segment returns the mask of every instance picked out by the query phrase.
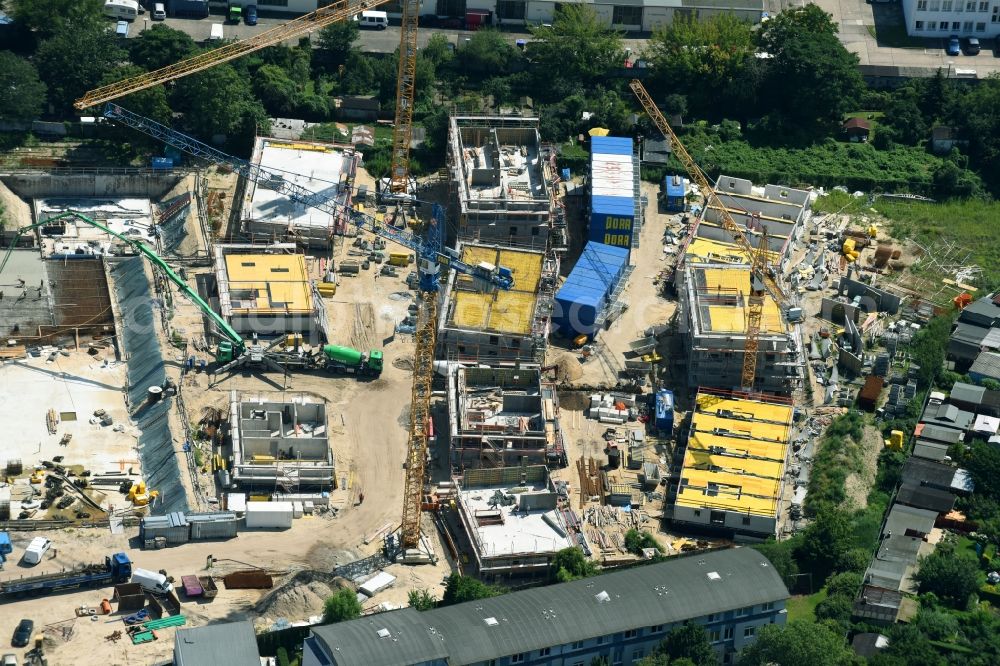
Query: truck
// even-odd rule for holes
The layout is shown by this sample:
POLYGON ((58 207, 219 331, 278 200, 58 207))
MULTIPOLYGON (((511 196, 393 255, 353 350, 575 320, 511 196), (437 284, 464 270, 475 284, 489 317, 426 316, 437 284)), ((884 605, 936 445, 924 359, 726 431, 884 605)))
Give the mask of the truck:
POLYGON ((371 350, 367 353, 348 347, 336 345, 323 345, 322 352, 326 359, 326 370, 373 377, 379 377, 383 368, 383 352, 376 350, 371 350))
POLYGON ((217 596, 218 592, 218 588, 211 576, 200 576, 198 577, 203 593, 203 597, 207 599, 211 599, 217 596))
POLYGON ((650 336, 632 342, 628 344, 629 350, 636 355, 640 356, 648 353, 655 349, 657 342, 655 337, 650 336))
POLYGON ((186 575, 181 577, 181 581, 185 594, 189 598, 194 598, 204 596, 204 590, 198 577, 194 575, 186 575))
POLYGON ((132 562, 126 553, 120 552, 106 557, 104 562, 85 566, 72 570, 0 581, 0 600, 37 593, 47 593, 83 587, 95 587, 125 583, 129 582, 132 575, 132 562))
POLYGON ((8 533, 4 531, 0 533, 0 569, 1 571, 6 560, 6 556, 12 554, 13 550, 12 544, 8 533))
POLYGON ((228 7, 227 17, 230 23, 239 24, 242 18, 242 6, 238 4, 230 3, 228 7))

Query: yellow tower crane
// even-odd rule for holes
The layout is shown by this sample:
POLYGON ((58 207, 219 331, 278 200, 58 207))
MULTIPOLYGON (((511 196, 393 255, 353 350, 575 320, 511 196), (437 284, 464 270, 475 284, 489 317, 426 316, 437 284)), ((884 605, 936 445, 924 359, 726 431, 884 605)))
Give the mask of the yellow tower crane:
POLYGON ((390 176, 390 191, 394 194, 409 195, 409 161, 412 130, 413 107, 415 102, 415 90, 418 20, 420 0, 401 0, 402 8, 402 17, 397 78, 397 88, 392 157, 390 176))
POLYGON ((386 3, 389 0, 337 0, 329 5, 243 40, 232 42, 165 67, 100 87, 90 91, 74 102, 74 107, 81 110, 100 105, 132 93, 187 76, 248 54, 301 36, 336 22, 346 20, 355 15, 386 3))
POLYGON ((748 302, 741 386, 744 390, 752 390, 755 383, 760 331, 765 295, 769 292, 780 308, 787 299, 774 278, 767 254, 768 250, 767 232, 763 227, 758 246, 754 247, 721 200, 707 177, 683 145, 639 79, 630 81, 630 87, 655 125, 671 144, 674 155, 681 161, 692 180, 696 183, 710 204, 719 210, 723 226, 732 236, 734 242, 741 250, 751 266, 751 280, 748 302))

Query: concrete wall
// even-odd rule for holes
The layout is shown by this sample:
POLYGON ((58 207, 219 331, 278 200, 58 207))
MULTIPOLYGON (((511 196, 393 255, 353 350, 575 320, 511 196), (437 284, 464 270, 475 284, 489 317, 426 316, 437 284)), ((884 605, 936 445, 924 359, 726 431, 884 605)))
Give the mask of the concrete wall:
POLYGON ((156 199, 165 195, 183 178, 188 175, 189 171, 140 169, 68 170, 62 171, 22 171, 0 172, 0 180, 12 191, 20 197, 27 200, 54 196, 65 197, 131 197, 156 199))
POLYGON ((678 523, 683 523, 700 526, 712 530, 717 530, 721 533, 731 532, 755 538, 763 539, 775 535, 776 527, 776 516, 770 516, 748 515, 744 513, 728 511, 718 511, 705 507, 696 509, 688 506, 675 506, 673 512, 673 522, 678 523), (712 514, 721 514, 723 518, 723 523, 712 524, 712 514))

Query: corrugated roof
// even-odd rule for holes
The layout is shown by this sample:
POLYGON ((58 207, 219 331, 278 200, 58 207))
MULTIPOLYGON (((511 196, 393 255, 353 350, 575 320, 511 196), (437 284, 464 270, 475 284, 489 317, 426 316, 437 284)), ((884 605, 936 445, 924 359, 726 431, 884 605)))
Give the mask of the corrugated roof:
POLYGON ((178 665, 185 666, 260 666, 260 656, 252 623, 248 621, 210 624, 200 627, 178 629, 175 635, 175 653, 178 665))
POLYGON ((603 136, 605 137, 597 136, 591 138, 591 155, 626 155, 631 156, 633 151, 633 143, 631 138, 623 137, 603 136))
POLYGON ((1000 378, 1000 353, 985 351, 980 354, 973 363, 969 370, 969 374, 976 374, 995 379, 1000 378))
POLYGON ((520 591, 496 597, 423 612, 409 608, 313 629, 313 634, 334 657, 337 666, 381 666, 438 661, 459 664, 469 664, 656 624, 668 624, 719 612, 788 598, 788 593, 778 573, 762 555, 751 548, 734 548, 646 565, 576 581, 520 591), (709 579, 709 572, 719 575, 709 579))
MULTIPOLYGON (((595 194, 592 198, 591 203, 591 208, 592 214, 599 215, 619 216, 629 218, 634 217, 635 211, 635 206, 634 199, 630 196, 615 196, 605 194, 599 195, 595 194)), ((615 185, 616 189, 620 186, 615 185)))
POLYGON ((962 402, 975 405, 981 404, 986 388, 961 382, 956 382, 953 386, 950 395, 952 401, 962 402))
POLYGON ((629 254, 628 249, 588 241, 580 258, 556 295, 556 299, 564 303, 575 303, 600 308, 606 298, 613 290, 628 264, 629 254))

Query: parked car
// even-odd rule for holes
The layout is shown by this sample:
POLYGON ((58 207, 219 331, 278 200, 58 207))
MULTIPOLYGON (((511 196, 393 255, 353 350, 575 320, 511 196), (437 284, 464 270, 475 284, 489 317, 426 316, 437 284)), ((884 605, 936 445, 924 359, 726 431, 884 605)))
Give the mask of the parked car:
POLYGON ((966 55, 973 56, 977 55, 981 52, 981 47, 979 39, 974 37, 966 38, 965 44, 964 51, 966 55))
POLYGON ((163 3, 155 3, 154 8, 152 14, 152 19, 155 21, 161 21, 166 19, 166 15, 165 6, 163 3))
POLYGON ((22 619, 16 628, 13 635, 11 644, 15 647, 24 647, 28 645, 31 639, 34 629, 34 622, 29 619, 22 619))
POLYGON ((951 36, 948 40, 946 48, 946 54, 950 56, 955 56, 959 55, 960 51, 960 41, 958 36, 951 36))
POLYGON ((245 14, 244 18, 246 25, 251 26, 256 26, 258 21, 257 6, 255 5, 247 5, 245 8, 245 14))

